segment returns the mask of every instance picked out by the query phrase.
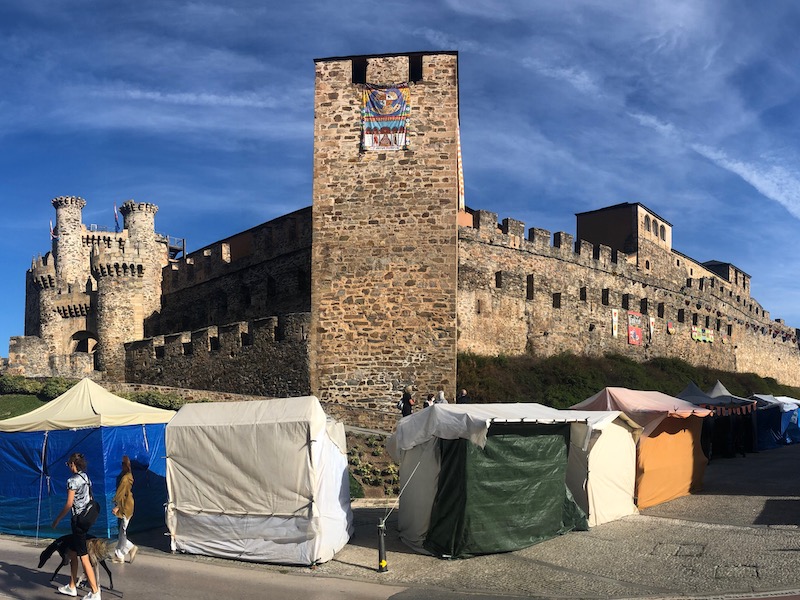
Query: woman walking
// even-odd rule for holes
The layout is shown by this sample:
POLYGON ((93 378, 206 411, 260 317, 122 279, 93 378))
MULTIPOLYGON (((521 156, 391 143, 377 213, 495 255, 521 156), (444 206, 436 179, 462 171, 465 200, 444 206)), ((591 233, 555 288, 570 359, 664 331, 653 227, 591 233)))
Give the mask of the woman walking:
POLYGON ((117 487, 114 500, 115 504, 112 512, 118 519, 118 527, 119 533, 118 542, 113 562, 118 563, 124 563, 126 554, 130 555, 129 562, 133 562, 139 547, 135 545, 127 538, 127 528, 133 515, 134 505, 134 500, 132 492, 133 479, 129 457, 124 455, 121 462, 122 468, 121 472, 117 479, 117 487))
POLYGON ((71 577, 69 583, 58 588, 59 593, 69 596, 77 596, 76 584, 78 573, 78 562, 79 558, 82 565, 91 590, 84 598, 88 600, 101 600, 101 595, 97 583, 94 569, 91 564, 87 551, 86 538, 87 533, 99 515, 99 505, 92 500, 91 481, 85 472, 86 466, 85 457, 79 453, 73 453, 66 463, 72 474, 67 480, 67 499, 63 508, 51 525, 54 530, 58 523, 71 510, 72 547, 69 552, 71 577))

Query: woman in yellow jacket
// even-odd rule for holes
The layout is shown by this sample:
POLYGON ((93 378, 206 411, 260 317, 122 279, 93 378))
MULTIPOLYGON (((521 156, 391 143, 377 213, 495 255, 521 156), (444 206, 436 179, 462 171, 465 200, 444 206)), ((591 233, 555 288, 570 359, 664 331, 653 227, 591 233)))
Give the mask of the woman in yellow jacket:
POLYGON ((122 470, 117 480, 117 487, 114 500, 115 504, 112 512, 118 519, 119 538, 113 562, 118 563, 124 563, 126 554, 130 557, 128 562, 133 563, 139 548, 127 539, 127 529, 134 510, 134 500, 132 492, 133 479, 129 457, 125 454, 122 458, 122 470))

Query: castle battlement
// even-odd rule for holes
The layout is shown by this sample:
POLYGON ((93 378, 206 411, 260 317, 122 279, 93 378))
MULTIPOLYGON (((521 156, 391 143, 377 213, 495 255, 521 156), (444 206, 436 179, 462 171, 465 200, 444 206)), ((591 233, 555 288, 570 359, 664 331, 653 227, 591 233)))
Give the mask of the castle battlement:
POLYGON ((154 216, 158 210, 158 206, 154 204, 142 202, 136 202, 133 200, 128 200, 121 205, 119 209, 120 213, 124 216, 134 213, 139 212, 154 216))
POLYGON ((625 259, 619 260, 626 255, 605 245, 592 243, 582 240, 575 240, 573 235, 566 232, 558 232, 552 233, 548 230, 534 227, 529 228, 525 237, 525 222, 507 218, 498 224, 497 214, 489 211, 477 210, 473 212, 473 226, 462 225, 458 234, 462 237, 506 248, 602 269, 623 277, 634 277, 637 273, 636 265, 625 259))
POLYGON ((162 287, 165 293, 170 293, 208 281, 227 276, 240 270, 250 268, 255 264, 283 261, 292 254, 307 252, 311 249, 311 208, 306 208, 265 223, 192 252, 182 259, 173 261, 164 269, 162 287))
POLYGON ((86 206, 86 202, 83 198, 75 196, 58 196, 60 197, 53 198, 51 202, 55 208, 76 208, 81 211, 86 206))

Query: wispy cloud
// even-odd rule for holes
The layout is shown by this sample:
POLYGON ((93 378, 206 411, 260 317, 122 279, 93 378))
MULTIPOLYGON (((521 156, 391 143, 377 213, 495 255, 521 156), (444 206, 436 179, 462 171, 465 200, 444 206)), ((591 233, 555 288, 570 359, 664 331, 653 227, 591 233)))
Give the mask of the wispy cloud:
POLYGON ((698 153, 722 168, 738 176, 756 189, 764 196, 779 203, 795 217, 800 219, 800 176, 795 172, 780 165, 751 163, 729 157, 724 151, 699 144, 693 144, 692 148, 698 153))

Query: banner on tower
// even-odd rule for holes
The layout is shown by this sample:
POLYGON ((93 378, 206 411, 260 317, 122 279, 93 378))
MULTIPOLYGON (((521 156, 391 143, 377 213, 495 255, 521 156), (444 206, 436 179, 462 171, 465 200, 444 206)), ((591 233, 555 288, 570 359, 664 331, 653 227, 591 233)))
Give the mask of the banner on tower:
POLYGON ((392 86, 383 86, 365 85, 362 94, 362 149, 370 151, 402 150, 407 148, 406 127, 410 113, 410 91, 407 84, 399 84, 392 86))

